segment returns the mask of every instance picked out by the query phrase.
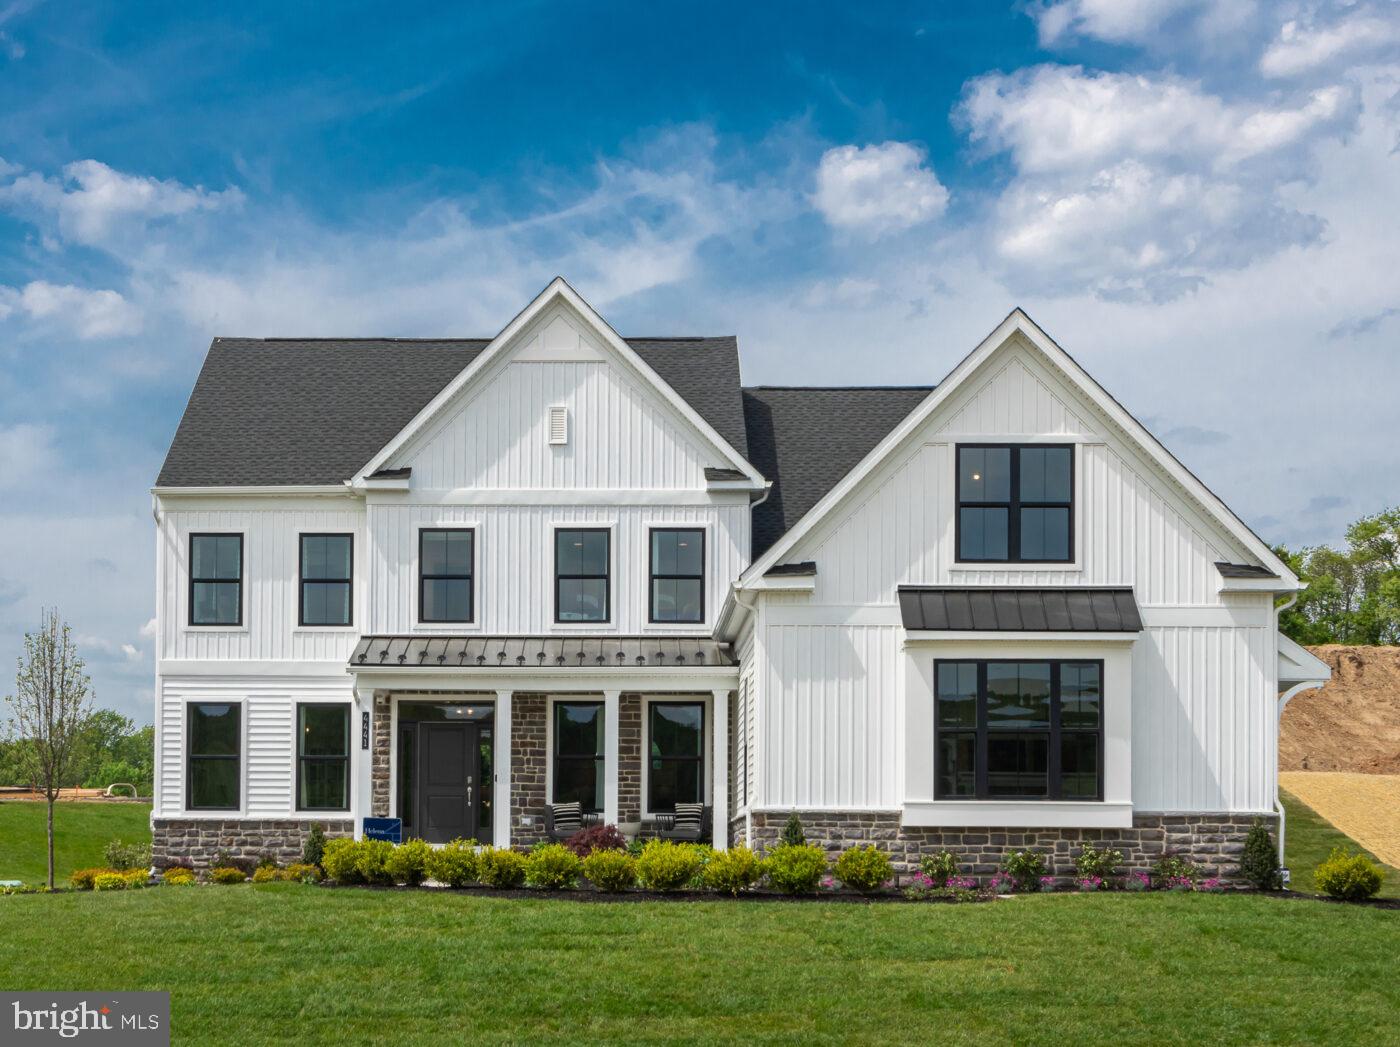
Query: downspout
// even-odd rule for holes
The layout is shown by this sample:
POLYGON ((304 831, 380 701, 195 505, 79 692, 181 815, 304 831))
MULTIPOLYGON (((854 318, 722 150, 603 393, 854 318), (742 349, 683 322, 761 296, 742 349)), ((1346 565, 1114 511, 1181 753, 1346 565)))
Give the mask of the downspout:
MULTIPOLYGON (((754 849, 752 822, 752 805, 745 799, 745 844, 750 850, 754 849)), ((765 485, 762 496, 750 503, 751 516, 750 521, 750 563, 752 563, 752 510, 763 504, 769 497, 774 484, 769 480, 765 485)), ((745 603, 741 596, 742 588, 736 584, 732 590, 736 603, 748 611, 752 615, 757 615, 757 608, 755 604, 745 603)), ((755 701, 755 696, 750 693, 750 702, 755 701)), ((756 709, 751 712, 756 718, 757 714, 756 709)), ((746 731, 748 725, 744 725, 746 731)))
MULTIPOLYGON (((1286 812, 1281 802, 1279 790, 1278 767, 1278 743, 1281 736, 1281 721, 1284 709, 1289 701, 1298 694, 1307 690, 1320 689, 1326 681, 1304 681, 1294 685, 1279 695, 1276 704, 1275 743, 1274 807, 1278 820, 1277 843, 1277 853, 1280 866, 1285 867, 1286 812)), ((1275 610, 1276 633, 1278 630, 1278 620, 1282 613, 1292 607, 1298 599, 1298 594, 1295 590, 1283 604, 1277 606, 1275 610)))

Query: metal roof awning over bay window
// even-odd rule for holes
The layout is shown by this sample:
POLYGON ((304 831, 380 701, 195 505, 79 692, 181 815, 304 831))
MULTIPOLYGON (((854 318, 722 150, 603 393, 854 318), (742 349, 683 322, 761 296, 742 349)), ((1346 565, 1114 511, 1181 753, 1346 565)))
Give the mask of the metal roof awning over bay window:
POLYGON ((941 587, 901 586, 898 592, 903 627, 911 634, 986 634, 989 639, 1001 634, 1074 634, 1134 636, 1144 628, 1132 588, 1042 587, 941 587))

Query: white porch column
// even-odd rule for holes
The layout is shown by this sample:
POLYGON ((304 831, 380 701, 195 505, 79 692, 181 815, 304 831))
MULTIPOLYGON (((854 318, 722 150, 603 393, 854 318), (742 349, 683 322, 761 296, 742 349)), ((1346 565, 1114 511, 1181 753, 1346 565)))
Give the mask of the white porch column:
POLYGON ((713 696, 712 708, 713 712, 711 773, 713 786, 712 808, 713 812, 712 839, 713 846, 720 851, 728 848, 729 811, 728 806, 729 776, 729 691, 716 689, 712 692, 713 696))
POLYGON ((496 693, 495 714, 495 748, 493 792, 493 826, 494 846, 500 848, 510 847, 512 789, 511 785, 511 710, 513 691, 499 689, 496 693))
POLYGON ((604 820, 606 824, 616 825, 619 817, 619 784, 620 736, 619 727, 620 705, 620 690, 604 690, 605 753, 604 820))

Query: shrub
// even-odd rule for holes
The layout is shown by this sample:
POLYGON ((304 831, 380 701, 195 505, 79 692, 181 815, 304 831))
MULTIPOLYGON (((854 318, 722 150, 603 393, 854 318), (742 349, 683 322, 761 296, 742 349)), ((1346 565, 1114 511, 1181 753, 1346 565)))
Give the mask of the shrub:
POLYGON ((313 823, 310 828, 303 844, 302 863, 307 865, 320 866, 322 862, 326 841, 323 829, 319 823, 313 823))
POLYGON ((1152 878, 1155 886, 1162 888, 1180 887, 1180 881, 1184 880, 1192 886, 1199 876, 1199 870, 1195 864, 1177 853, 1168 852, 1153 865, 1152 878))
POLYGON ((637 878, 643 888, 655 891, 676 891, 688 886, 701 869, 703 861, 699 852, 692 845, 666 840, 654 840, 647 843, 637 861, 637 878))
POLYGON ((94 890, 96 876, 103 874, 117 871, 109 868, 96 867, 72 871, 70 875, 70 885, 76 890, 94 890))
POLYGON ((1112 847, 1095 848, 1091 845, 1086 845, 1074 862, 1079 880, 1096 878, 1105 881, 1117 875, 1122 864, 1123 858, 1122 852, 1112 847))
POLYGON ((1262 819, 1255 818, 1247 835, 1240 863, 1240 876, 1258 890, 1279 890, 1282 886, 1282 874, 1274 841, 1262 819))
POLYGON ((306 863, 291 863, 282 872, 282 878, 289 881, 308 883, 319 882, 321 870, 314 864, 306 863))
POLYGON ((93 880, 93 890, 100 891, 123 890, 127 888, 128 884, 123 874, 115 871, 104 871, 96 874, 93 880))
POLYGON ((212 882, 223 885, 243 883, 248 879, 248 875, 240 868, 228 866, 212 868, 208 876, 212 882))
POLYGON ((268 866, 264 865, 257 868, 254 872, 252 878, 252 882, 257 883, 275 882, 282 878, 280 871, 274 866, 268 866))
POLYGON ((911 900, 927 900, 935 898, 946 898, 956 901, 970 901, 978 899, 977 880, 971 877, 961 877, 953 875, 940 882, 925 872, 916 873, 903 890, 904 896, 911 900))
POLYGON ((151 848, 149 844, 133 843, 128 845, 119 839, 113 839, 105 846, 104 859, 110 869, 121 872, 139 868, 149 868, 151 863, 151 848))
POLYGON ((351 838, 337 838, 327 842, 324 850, 322 866, 327 876, 341 884, 353 884, 362 881, 357 867, 358 843, 351 838))
POLYGON ((1317 888, 1335 898, 1351 901, 1367 899, 1377 893, 1383 883, 1380 869, 1363 854, 1351 853, 1348 849, 1337 847, 1314 871, 1314 880, 1317 888))
POLYGON ((1013 882, 1015 890, 1023 892, 1034 892, 1040 889, 1042 877, 1046 875, 1047 870, 1044 857, 1038 852, 1032 850, 1010 851, 1005 857, 1002 864, 1002 870, 1013 882))
POLYGON ((478 855, 478 879, 484 885, 501 889, 518 888, 524 882, 526 869, 526 857, 507 848, 499 849, 487 846, 478 855))
POLYGON ((921 862, 921 872, 931 881, 933 886, 940 887, 946 885, 948 881, 958 875, 958 857, 955 853, 945 850, 933 855, 925 856, 921 862))
POLYGON ((627 853, 635 859, 640 857, 645 846, 646 841, 639 835, 627 842, 626 849, 627 853))
POLYGON ((779 841, 779 846, 805 846, 807 841, 801 820, 797 813, 793 811, 782 830, 779 841))
POLYGON ((1131 892, 1143 892, 1151 889, 1152 883, 1151 879, 1147 874, 1140 871, 1136 871, 1128 873, 1122 882, 1123 890, 1131 892))
POLYGON ((563 844, 580 858, 585 858, 595 850, 625 850, 628 845, 627 839, 613 824, 587 826, 568 838, 563 844))
POLYGON ((600 849, 594 851, 582 860, 582 873, 598 891, 617 893, 635 886, 637 875, 637 860, 625 850, 600 849))
POLYGON ((387 840, 362 839, 356 843, 356 869, 364 883, 384 885, 393 884, 395 881, 387 866, 395 851, 395 845, 387 840))
POLYGON ((582 870, 582 859, 573 850, 562 844, 555 843, 534 850, 526 860, 525 880, 530 887, 547 890, 561 890, 576 887, 582 870))
POLYGON ((894 877, 894 870, 887 855, 873 845, 850 847, 837 858, 834 869, 835 876, 845 887, 864 893, 876 891, 894 877))
POLYGON ((147 886, 150 881, 150 875, 147 867, 126 870, 122 875, 128 887, 133 889, 147 886))
POLYGON ((183 886, 192 885, 197 881, 192 869, 185 867, 175 866, 166 868, 161 875, 162 884, 174 886, 183 886))
POLYGON ((236 856, 226 851, 220 850, 214 857, 211 866, 218 868, 236 868, 242 870, 245 874, 250 876, 255 870, 258 864, 258 859, 236 856))
POLYGON ((702 869, 702 882, 705 887, 735 896, 754 885, 763 876, 763 863, 753 851, 744 846, 737 846, 725 851, 714 852, 702 869))
POLYGON ((478 861, 475 840, 456 839, 439 848, 431 849, 427 859, 427 876, 433 880, 458 889, 475 881, 478 874, 478 861))
POLYGON ((764 862, 768 881, 777 890, 791 894, 802 894, 815 892, 826 871, 827 864, 824 852, 820 848, 810 845, 783 845, 774 849, 764 862))
POLYGON ((420 885, 427 876, 427 865, 433 849, 426 841, 419 839, 411 839, 391 848, 385 859, 385 873, 392 882, 415 886, 420 885))

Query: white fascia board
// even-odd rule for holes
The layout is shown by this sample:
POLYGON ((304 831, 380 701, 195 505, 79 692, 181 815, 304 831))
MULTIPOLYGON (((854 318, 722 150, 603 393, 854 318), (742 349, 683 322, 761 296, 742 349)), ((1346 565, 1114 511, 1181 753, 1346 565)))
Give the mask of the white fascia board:
POLYGON ((380 492, 384 491, 393 492, 409 492, 411 482, 409 478, 378 479, 367 478, 356 483, 356 489, 380 492))
POLYGON ((563 278, 557 276, 450 382, 359 471, 353 481, 357 485, 383 466, 401 450, 498 357, 515 338, 546 309, 557 301, 564 301, 577 312, 600 338, 718 450, 732 467, 744 473, 755 487, 760 488, 766 483, 760 473, 644 361, 590 305, 580 297, 563 278))
POLYGON ((737 491, 748 492, 762 490, 771 485, 765 483, 759 484, 752 480, 747 479, 743 480, 712 480, 706 481, 706 490, 714 492, 737 491))
POLYGON ((1277 634, 1278 652, 1278 678, 1280 683, 1327 682, 1332 678, 1332 670, 1328 665, 1295 641, 1281 632, 1277 634))
POLYGON ((776 575, 759 577, 745 587, 747 591, 780 590, 785 591, 801 591, 810 592, 815 591, 817 578, 813 573, 809 575, 776 575))
POLYGON ((906 644, 915 643, 950 642, 999 644, 1008 643, 1021 645, 1035 643, 1122 644, 1132 644, 1140 637, 1140 632, 1000 631, 995 632, 970 630, 907 630, 904 639, 906 644))
POLYGON ((164 499, 180 497, 251 497, 320 496, 354 497, 354 492, 343 483, 328 485, 241 485, 186 487, 154 486, 149 490, 154 496, 164 499))
POLYGON ((787 556, 800 541, 928 420, 992 354, 1018 333, 1065 376, 1070 383, 1094 405, 1218 523, 1227 532, 1279 576, 1279 591, 1292 591, 1301 587, 1298 579, 1259 537, 1184 466, 1018 306, 970 353, 964 357, 915 409, 900 422, 877 446, 741 576, 740 584, 745 586, 787 556))
POLYGON ((1282 578, 1226 578, 1222 576, 1221 583, 1218 588, 1218 593, 1265 592, 1294 592, 1303 586, 1290 584, 1282 578))

